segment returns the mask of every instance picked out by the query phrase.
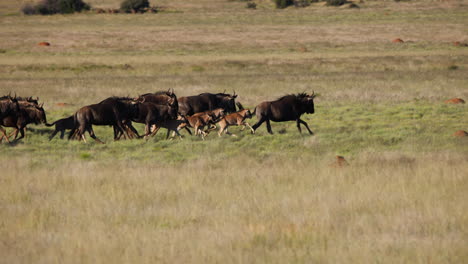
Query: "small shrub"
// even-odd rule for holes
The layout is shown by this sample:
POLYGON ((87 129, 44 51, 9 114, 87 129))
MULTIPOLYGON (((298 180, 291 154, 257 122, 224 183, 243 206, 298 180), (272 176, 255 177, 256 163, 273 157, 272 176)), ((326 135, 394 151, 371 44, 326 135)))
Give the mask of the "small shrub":
POLYGON ((292 5, 294 5, 294 0, 274 0, 276 8, 281 9, 283 9, 292 5))
POLYGON ((340 6, 346 3, 348 1, 344 0, 327 0, 327 5, 332 6, 340 6))
POLYGON ((459 67, 456 65, 450 65, 448 68, 448 70, 457 70, 459 67))
POLYGON ((36 6, 34 6, 30 4, 25 4, 22 8, 21 10, 23 14, 27 15, 31 15, 38 14, 38 12, 36 6))
POLYGON ((149 1, 147 0, 125 0, 121 3, 121 7, 120 7, 122 11, 127 13, 136 12, 140 12, 144 10, 145 8, 149 8, 149 1))
POLYGON ((247 8, 252 9, 256 9, 257 6, 256 3, 252 2, 247 2, 246 7, 247 8))
POLYGON ((90 6, 86 3, 81 0, 44 0, 35 5, 27 4, 23 6, 21 11, 26 15, 36 15, 34 14, 48 15, 60 13, 61 14, 67 14, 76 12, 80 12, 84 10, 89 10, 90 6))
POLYGON ((309 0, 294 0, 294 6, 297 7, 305 7, 310 6, 310 3, 315 1, 309 0))

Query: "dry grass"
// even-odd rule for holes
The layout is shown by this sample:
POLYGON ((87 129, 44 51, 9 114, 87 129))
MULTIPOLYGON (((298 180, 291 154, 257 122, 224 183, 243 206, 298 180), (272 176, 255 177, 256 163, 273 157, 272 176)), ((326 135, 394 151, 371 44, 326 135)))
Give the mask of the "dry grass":
POLYGON ((52 160, 49 166, 39 166, 27 157, 2 162, 2 171, 9 171, 2 179, 0 194, 2 224, 0 250, 3 262, 67 263, 82 262, 136 262, 141 263, 164 262, 251 262, 274 263, 297 262, 302 263, 319 262, 342 263, 346 262, 421 263, 463 263, 468 256, 465 250, 468 206, 465 192, 468 182, 468 161, 465 156, 449 153, 413 156, 392 152, 364 154, 350 161, 350 167, 338 168, 328 166, 328 159, 304 160, 270 160, 260 163, 250 159, 236 158, 225 164, 217 164, 208 159, 176 167, 136 162, 113 164, 111 169, 99 163, 73 161, 72 165, 63 166, 52 160))

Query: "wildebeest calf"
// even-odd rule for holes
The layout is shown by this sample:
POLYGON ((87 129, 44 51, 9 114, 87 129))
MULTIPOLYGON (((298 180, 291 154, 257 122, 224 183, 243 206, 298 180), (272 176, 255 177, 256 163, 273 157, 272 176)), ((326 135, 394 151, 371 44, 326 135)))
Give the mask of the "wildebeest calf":
POLYGON ((191 116, 186 116, 186 118, 190 127, 193 127, 195 131, 195 135, 200 135, 204 141, 204 137, 208 134, 203 130, 204 127, 209 125, 209 124, 215 120, 215 116, 211 113, 212 114, 208 113, 203 112, 199 113, 198 113, 191 116))
POLYGON ((69 129, 69 130, 73 130, 75 127, 74 121, 74 117, 72 114, 72 116, 58 120, 54 122, 51 124, 46 124, 46 126, 50 127, 54 125, 55 125, 55 130, 49 138, 49 140, 52 140, 57 133, 60 132, 60 139, 63 139, 64 137, 65 131, 69 129))
POLYGON ((237 112, 224 116, 217 124, 221 127, 220 128, 217 135, 221 137, 223 132, 233 136, 235 136, 236 135, 232 134, 227 130, 229 126, 233 126, 233 125, 237 126, 241 125, 243 126, 240 130, 244 130, 247 125, 251 130, 253 134, 254 132, 253 128, 245 121, 245 120, 252 117, 252 115, 249 109, 244 109, 237 112))
POLYGON ((184 128, 188 131, 190 135, 192 135, 191 131, 186 127, 189 125, 187 119, 183 116, 178 116, 178 118, 174 120, 173 119, 164 121, 160 121, 156 122, 156 129, 152 132, 152 136, 153 136, 157 133, 160 128, 166 128, 167 132, 166 139, 168 139, 171 131, 172 131, 172 134, 171 139, 177 134, 181 140, 183 138, 182 137, 179 132, 180 130, 184 128))

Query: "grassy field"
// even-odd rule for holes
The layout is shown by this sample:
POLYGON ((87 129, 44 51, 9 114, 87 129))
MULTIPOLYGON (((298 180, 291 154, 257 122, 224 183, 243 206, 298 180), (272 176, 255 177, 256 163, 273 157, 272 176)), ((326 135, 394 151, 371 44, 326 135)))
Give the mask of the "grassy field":
MULTIPOLYGON (((96 127, 96 134, 108 144, 103 145, 56 139, 49 141, 50 128, 31 125, 24 140, 16 144, 0 144, 0 263, 390 263, 464 263, 468 261, 468 138, 453 137, 456 130, 468 130, 468 109, 466 105, 445 105, 444 100, 456 97, 468 99, 468 47, 452 45, 456 41, 468 44, 468 1, 366 1, 357 9, 342 9, 315 5, 302 9, 275 10, 270 1, 259 1, 257 10, 246 9, 244 1, 202 0, 161 0, 150 3, 163 7, 164 13, 139 15, 82 13, 73 15, 24 16, 19 13, 22 1, 0 2, 0 95, 11 92, 23 96, 40 96, 50 122, 72 114, 82 106, 98 102, 112 95, 129 96, 173 88, 179 97, 207 92, 237 91, 239 101, 251 109, 264 100, 273 100, 285 94, 317 91, 316 114, 303 116, 316 135, 299 134, 294 123, 271 123, 275 135, 269 135, 263 125, 254 136, 237 128, 229 129, 239 137, 221 137, 212 132, 204 141, 186 134, 183 140, 166 141, 162 132, 149 141, 139 140, 113 142, 111 127, 96 127), (349 166, 335 166, 336 155, 345 156, 349 166), (40 41, 50 41, 50 47, 37 46, 40 41), (391 43, 399 37, 406 43, 391 43)), ((118 8, 119 0, 94 0, 88 2, 99 8, 118 8)))

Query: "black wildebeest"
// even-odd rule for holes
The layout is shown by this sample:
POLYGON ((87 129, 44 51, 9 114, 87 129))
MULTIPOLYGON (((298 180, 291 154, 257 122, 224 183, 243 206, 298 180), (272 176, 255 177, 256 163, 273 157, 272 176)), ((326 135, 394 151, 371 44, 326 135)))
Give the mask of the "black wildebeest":
POLYGON ((3 134, 0 140, 0 143, 4 136, 5 137, 7 142, 10 142, 7 135, 6 134, 6 130, 1 126, 3 118, 8 116, 11 115, 15 115, 19 114, 20 110, 18 102, 16 98, 12 98, 10 95, 6 96, 0 97, 0 131, 3 134))
POLYGON ((81 108, 74 114, 75 126, 74 131, 70 132, 69 140, 75 133, 86 142, 84 133, 87 131, 93 139, 101 143, 105 143, 97 138, 92 128, 92 125, 109 125, 114 127, 114 139, 117 140, 117 131, 126 134, 128 138, 129 136, 122 123, 126 120, 130 120, 138 114, 138 106, 139 102, 131 98, 123 97, 112 97, 106 99, 100 103, 86 106, 81 108))
POLYGON ((140 95, 140 96, 136 99, 142 102, 151 102, 157 104, 164 105, 168 104, 178 112, 179 104, 178 106, 178 101, 177 97, 173 91, 161 91, 154 93, 149 93, 140 95))
POLYGON ((144 102, 139 104, 138 115, 134 116, 131 120, 134 122, 141 123, 145 124, 145 137, 148 137, 151 133, 151 128, 153 125, 157 125, 157 123, 164 122, 177 119, 177 110, 173 106, 174 97, 170 99, 165 105, 161 104, 157 104, 152 102, 144 102))
POLYGON ((271 129, 270 120, 275 122, 292 121, 296 121, 299 132, 302 133, 300 124, 303 124, 311 135, 313 133, 306 122, 300 119, 301 115, 305 113, 314 114, 314 102, 315 92, 310 95, 305 93, 301 93, 296 95, 286 95, 274 101, 268 101, 260 103, 254 110, 258 120, 256 124, 252 126, 253 132, 264 122, 266 122, 268 133, 273 134, 271 129))
POLYGON ((75 126, 74 117, 73 115, 66 118, 61 119, 56 121, 51 124, 47 124, 45 125, 49 127, 55 125, 55 129, 54 131, 49 138, 49 140, 52 140, 55 135, 59 132, 61 133, 60 135, 60 139, 63 139, 64 137, 65 131, 69 129, 69 130, 73 130, 75 126))
POLYGON ((14 135, 15 133, 15 139, 19 140, 25 137, 25 132, 24 130, 28 124, 32 123, 39 124, 43 123, 47 123, 46 115, 42 105, 36 105, 35 103, 31 103, 27 101, 18 101, 19 108, 19 112, 15 112, 3 117, 0 121, 0 126, 11 127, 15 128, 14 135), (17 137, 19 132, 21 135, 18 139, 17 137))
POLYGON ((153 136, 157 133, 160 128, 166 128, 167 130, 166 139, 168 139, 171 131, 173 132, 171 138, 171 139, 175 137, 176 133, 179 137, 179 139, 183 139, 179 131, 184 128, 188 131, 191 136, 192 132, 186 127, 189 125, 187 118, 183 116, 179 115, 176 119, 172 119, 164 121, 160 121, 156 122, 156 129, 152 132, 152 136, 153 136))
POLYGON ((222 93, 213 94, 211 93, 203 93, 195 96, 181 97, 179 99, 179 113, 183 115, 192 115, 196 113, 202 112, 215 109, 220 108, 224 109, 226 113, 231 113, 236 111, 235 100, 237 96, 234 91, 233 95, 222 93))
MULTIPOLYGON (((163 105, 171 107, 171 112, 172 112, 178 113, 179 108, 178 101, 177 97, 173 90, 169 90, 165 91, 160 91, 153 93, 148 93, 140 95, 137 99, 136 97, 136 99, 141 102, 150 102, 159 105, 163 105)), ((135 128, 132 126, 131 122, 130 122, 125 125, 129 127, 130 131, 131 130, 138 135, 135 128)), ((153 125, 153 127, 155 130, 158 128, 153 125)))

